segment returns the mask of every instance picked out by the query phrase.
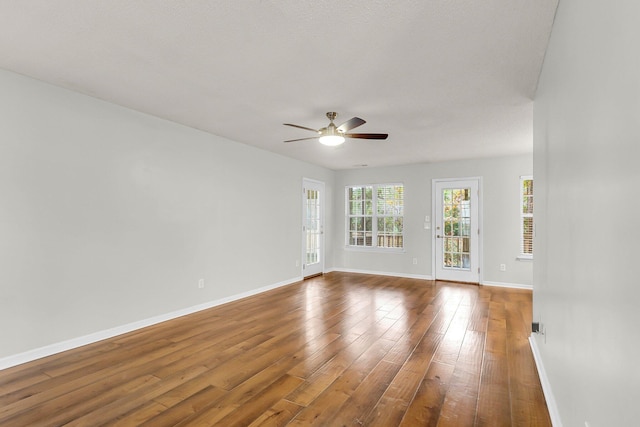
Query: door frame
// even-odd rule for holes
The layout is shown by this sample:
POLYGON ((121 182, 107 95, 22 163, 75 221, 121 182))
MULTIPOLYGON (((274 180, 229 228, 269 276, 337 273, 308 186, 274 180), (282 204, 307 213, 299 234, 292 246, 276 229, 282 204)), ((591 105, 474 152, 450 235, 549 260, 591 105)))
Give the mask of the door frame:
POLYGON ((470 177, 440 178, 432 178, 431 205, 431 244, 432 264, 431 268, 433 280, 438 280, 436 273, 436 225, 436 208, 437 204, 436 183, 452 183, 460 181, 477 181, 478 187, 478 225, 479 229, 478 238, 478 264, 479 268, 478 279, 478 283, 482 285, 484 272, 483 263, 483 237, 484 233, 483 224, 483 183, 482 176, 474 176, 470 177))
POLYGON ((324 231, 325 217, 325 204, 326 200, 325 189, 325 183, 321 181, 303 177, 302 182, 302 189, 301 193, 303 197, 301 201, 302 212, 301 217, 301 261, 300 265, 301 271, 301 277, 303 278, 319 274, 324 274, 325 270, 325 255, 326 251, 325 244, 325 235, 324 231), (320 212, 321 224, 320 247, 320 263, 319 261, 320 273, 306 274, 306 231, 305 227, 306 215, 306 189, 308 184, 319 186, 320 212))

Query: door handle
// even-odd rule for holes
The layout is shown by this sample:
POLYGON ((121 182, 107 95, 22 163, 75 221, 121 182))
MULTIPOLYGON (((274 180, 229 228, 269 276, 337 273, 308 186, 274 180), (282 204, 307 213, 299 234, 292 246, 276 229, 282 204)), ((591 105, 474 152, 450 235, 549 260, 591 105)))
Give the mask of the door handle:
POLYGON ((441 238, 444 236, 438 235, 436 235, 436 238, 441 238))

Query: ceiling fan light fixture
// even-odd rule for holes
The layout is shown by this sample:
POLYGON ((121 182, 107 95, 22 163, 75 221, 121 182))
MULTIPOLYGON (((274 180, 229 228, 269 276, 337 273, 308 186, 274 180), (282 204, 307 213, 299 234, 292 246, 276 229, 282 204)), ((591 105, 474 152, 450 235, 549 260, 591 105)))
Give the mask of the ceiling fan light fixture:
POLYGON ((329 146, 337 146, 345 142, 345 138, 343 136, 337 135, 326 135, 319 138, 319 142, 324 145, 329 146))

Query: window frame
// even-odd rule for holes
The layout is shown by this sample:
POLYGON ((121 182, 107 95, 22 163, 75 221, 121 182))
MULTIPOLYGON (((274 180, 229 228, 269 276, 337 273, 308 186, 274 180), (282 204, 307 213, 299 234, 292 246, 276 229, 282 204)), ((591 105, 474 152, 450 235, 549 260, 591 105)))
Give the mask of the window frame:
MULTIPOLYGON (((520 229, 519 240, 519 254, 517 259, 522 260, 533 260, 534 255, 533 240, 535 233, 535 226, 533 208, 531 213, 525 213, 523 210, 525 200, 525 196, 529 197, 524 192, 524 181, 534 181, 533 175, 522 175, 519 180, 519 225, 520 229), (525 241, 525 233, 524 226, 525 218, 531 218, 532 229, 531 234, 531 253, 524 253, 525 241)), ((535 199, 535 187, 532 187, 531 195, 530 196, 533 202, 535 199)))
MULTIPOLYGON (((345 201, 345 231, 344 235, 345 241, 345 249, 348 250, 370 252, 383 252, 387 253, 392 252, 405 252, 404 241, 404 235, 405 199, 404 195, 405 191, 405 185, 400 181, 395 183, 369 184, 361 184, 345 185, 344 199, 345 201), (400 235, 402 240, 402 247, 396 247, 378 246, 378 218, 389 218, 387 217, 402 218, 402 231, 400 235), (378 189, 384 187, 397 187, 402 186, 402 215, 395 215, 391 216, 378 213, 378 189), (354 217, 362 217, 366 225, 366 218, 370 218, 371 224, 371 246, 350 244, 350 234, 352 230, 350 228, 350 220, 354 217), (353 215, 350 211, 350 206, 349 189, 361 188, 366 195, 367 188, 371 188, 371 215, 364 214, 360 215, 353 215)), ((365 196, 363 203, 367 201, 365 196)), ((364 241, 366 245, 366 234, 364 241)), ((366 226, 364 232, 367 233, 366 226)))

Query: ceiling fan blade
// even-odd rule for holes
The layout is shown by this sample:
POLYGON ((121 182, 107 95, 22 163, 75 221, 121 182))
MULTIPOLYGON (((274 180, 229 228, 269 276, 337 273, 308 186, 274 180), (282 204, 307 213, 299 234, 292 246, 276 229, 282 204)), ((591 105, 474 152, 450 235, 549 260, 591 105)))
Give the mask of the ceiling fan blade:
POLYGON ((357 117, 353 117, 353 118, 343 123, 337 127, 338 130, 344 132, 348 132, 348 131, 364 124, 366 121, 362 119, 357 117))
POLYGON ((369 139, 384 140, 388 138, 388 134, 374 133, 347 133, 349 134, 344 134, 344 136, 350 138, 369 139))
POLYGON ((307 138, 296 139, 282 141, 285 143, 300 141, 307 140, 318 139, 318 137, 309 137, 307 138))
POLYGON ((318 130, 307 127, 302 126, 293 124, 285 123, 284 124, 284 125, 294 127, 311 131, 316 133, 320 133, 319 132, 318 130))

